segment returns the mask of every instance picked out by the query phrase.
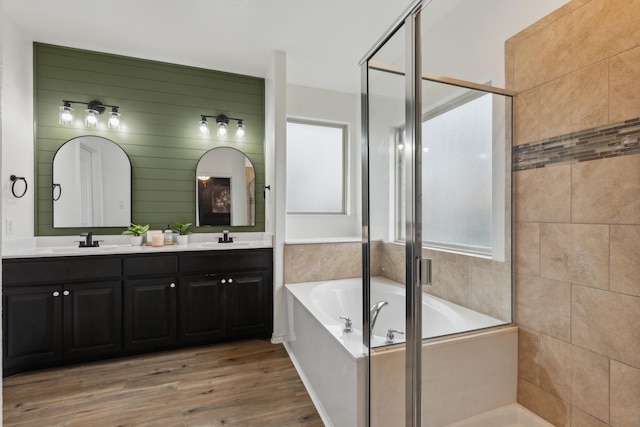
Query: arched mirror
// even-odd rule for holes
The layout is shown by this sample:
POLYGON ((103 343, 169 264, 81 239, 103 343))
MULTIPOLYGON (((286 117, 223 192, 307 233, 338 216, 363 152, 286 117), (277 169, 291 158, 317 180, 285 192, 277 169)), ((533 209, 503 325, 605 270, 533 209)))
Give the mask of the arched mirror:
POLYGON ((255 190, 256 176, 254 167, 250 159, 237 149, 225 147, 219 147, 208 151, 200 158, 196 170, 196 226, 255 226, 255 190))
POLYGON ((96 136, 81 136, 68 141, 59 148, 53 159, 53 228, 80 227, 128 227, 131 222, 131 164, 127 155, 120 146, 108 139, 96 136))

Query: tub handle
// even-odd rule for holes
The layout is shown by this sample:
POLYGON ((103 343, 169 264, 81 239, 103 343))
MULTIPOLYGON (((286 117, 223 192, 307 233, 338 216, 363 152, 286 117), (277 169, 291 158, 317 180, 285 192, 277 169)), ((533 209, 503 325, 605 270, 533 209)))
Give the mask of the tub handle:
POLYGON ((394 334, 403 334, 405 333, 394 329, 388 329, 385 342, 387 344, 394 344, 395 342, 394 340, 395 336, 394 334))
POLYGON ((342 332, 349 333, 353 331, 352 325, 353 327, 351 319, 349 317, 341 316, 339 318, 345 320, 345 324, 342 332))

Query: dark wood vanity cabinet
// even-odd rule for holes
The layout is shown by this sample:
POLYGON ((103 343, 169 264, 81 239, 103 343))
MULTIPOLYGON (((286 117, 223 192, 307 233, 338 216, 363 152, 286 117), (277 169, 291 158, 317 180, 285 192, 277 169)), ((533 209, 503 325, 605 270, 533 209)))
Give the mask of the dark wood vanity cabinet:
POLYGON ((4 286, 3 293, 3 354, 5 371, 16 367, 51 363, 61 360, 62 354, 62 303, 59 286, 34 286, 11 288, 4 286))
POLYGON ((62 287, 63 339, 63 358, 71 360, 92 358, 96 356, 104 357, 118 354, 122 348, 122 286, 120 280, 68 284, 62 287))
POLYGON ((180 285, 181 306, 180 321, 181 328, 180 339, 187 343, 195 343, 208 340, 214 340, 223 337, 230 339, 250 336, 254 337, 269 338, 272 331, 272 250, 228 251, 182 255, 180 267, 182 275, 180 285), (207 301, 206 306, 211 308, 203 309, 199 301, 207 301))
POLYGON ((214 274, 205 274, 201 275, 189 275, 181 277, 180 285, 180 341, 186 344, 194 344, 213 341, 226 336, 226 320, 225 287, 214 274))
POLYGON ((177 255, 147 255, 127 257, 123 259, 124 273, 124 346, 127 351, 144 351, 165 348, 175 344, 177 336, 177 307, 178 259, 177 255))
POLYGON ((87 265, 77 259, 68 260, 68 276, 60 262, 52 259, 3 263, 3 353, 5 374, 28 367, 40 367, 80 360, 117 355, 122 351, 122 292, 120 262, 117 258, 92 259, 87 265), (81 281, 81 276, 89 280, 81 281))
POLYGON ((227 290, 228 334, 237 337, 258 335, 266 338, 270 336, 272 328, 272 304, 270 278, 267 271, 239 274, 231 276, 232 283, 227 282, 227 290))
POLYGON ((117 356, 248 337, 270 338, 272 330, 272 249, 256 249, 129 255, 102 255, 32 259, 3 259, 3 359, 4 375, 30 369, 117 356))

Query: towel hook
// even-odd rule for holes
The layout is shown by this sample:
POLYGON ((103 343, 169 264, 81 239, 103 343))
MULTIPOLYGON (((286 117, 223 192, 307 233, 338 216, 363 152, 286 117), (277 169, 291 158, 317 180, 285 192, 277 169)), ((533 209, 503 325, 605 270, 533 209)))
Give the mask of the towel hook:
POLYGON ((10 175, 10 179, 13 183, 11 187, 11 189, 13 196, 17 198, 21 198, 26 194, 28 187, 27 181, 26 181, 25 177, 19 177, 15 175, 10 175), (21 195, 16 194, 15 187, 15 186, 18 181, 23 181, 24 183, 24 190, 21 195))
POLYGON ((52 197, 53 201, 57 201, 60 199, 62 192, 61 184, 57 183, 53 183, 52 188, 52 197), (55 193, 56 188, 58 189, 58 194, 56 198, 55 193))

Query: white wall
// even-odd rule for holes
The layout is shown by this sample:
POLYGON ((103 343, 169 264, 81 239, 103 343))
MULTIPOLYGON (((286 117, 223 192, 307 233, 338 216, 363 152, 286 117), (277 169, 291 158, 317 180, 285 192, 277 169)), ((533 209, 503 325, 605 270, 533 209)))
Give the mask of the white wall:
POLYGON ((361 235, 361 221, 360 148, 361 144, 360 133, 360 99, 357 95, 293 85, 288 85, 287 92, 287 118, 312 120, 347 125, 349 134, 348 139, 347 161, 348 167, 346 179, 347 183, 347 212, 343 215, 299 215, 287 214, 287 240, 308 238, 357 237, 361 235))
POLYGON ((32 42, 5 16, 2 20, 3 44, 2 57, 3 65, 2 86, 3 90, 2 139, 2 174, 0 178, 2 185, 2 219, 3 239, 8 240, 34 236, 34 189, 36 185, 34 181, 33 88, 33 67, 32 42), (27 178, 28 190, 25 196, 19 199, 12 196, 9 177, 13 174, 27 178), (6 233, 6 220, 13 221, 13 234, 6 233))
MULTIPOLYGON (((286 233, 285 209, 286 181, 285 168, 277 165, 286 165, 286 98, 287 58, 284 52, 274 52, 270 62, 265 81, 265 185, 270 186, 270 190, 265 190, 265 231, 273 235, 273 250, 274 320, 272 342, 283 342, 286 324, 284 277, 284 241, 286 233)), ((261 189, 256 189, 259 194, 261 189)))
POLYGON ((437 13, 439 22, 434 25, 432 21, 434 13, 439 9, 451 6, 451 0, 436 0, 426 8, 423 14, 423 21, 428 29, 423 32, 423 71, 479 83, 485 83, 490 80, 495 87, 504 87, 505 79, 504 42, 509 38, 564 4, 569 0, 485 0, 481 1, 459 0, 457 7, 452 8, 444 17, 437 13))
MULTIPOLYGON (((4 30, 5 26, 4 21, 4 9, 3 0, 0 0, 0 158, 2 158, 3 151, 2 148, 3 136, 2 131, 4 127, 3 124, 4 112, 4 78, 3 80, 4 72, 4 30)), ((2 337, 2 332, 3 328, 2 321, 2 316, 0 316, 0 337, 2 337)), ((3 176, 4 172, 4 168, 2 166, 2 162, 0 162, 0 176, 3 176)), ((3 412, 3 399, 0 399, 0 412, 3 412)), ((0 262, 0 288, 3 280, 1 278, 2 267, 0 262)), ((0 236, 4 237, 4 232, 0 226, 0 236)), ((0 204, 0 218, 2 218, 2 204, 0 204)), ((0 396, 2 396, 2 382, 0 382, 0 396)), ((3 359, 2 348, 0 348, 0 359, 3 359)), ((2 251, 1 244, 0 246, 0 254, 2 251)), ((2 426, 2 421, 0 421, 0 427, 2 426)))

